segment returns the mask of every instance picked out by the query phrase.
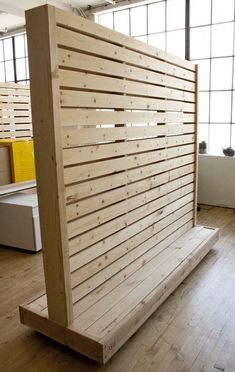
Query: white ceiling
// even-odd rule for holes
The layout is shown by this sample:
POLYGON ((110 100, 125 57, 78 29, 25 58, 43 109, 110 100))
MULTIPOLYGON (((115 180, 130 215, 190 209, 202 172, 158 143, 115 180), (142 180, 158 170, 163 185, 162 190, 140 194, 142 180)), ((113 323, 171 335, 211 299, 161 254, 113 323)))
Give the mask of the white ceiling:
POLYGON ((0 33, 4 33, 6 29, 7 30, 11 30, 23 27, 25 23, 25 22, 24 18, 13 15, 12 14, 0 13, 0 33))
POLYGON ((0 32, 3 32, 6 28, 10 31, 18 28, 24 26, 25 22, 24 14, 25 10, 38 6, 46 4, 54 5, 63 9, 67 9, 68 10, 72 8, 72 7, 77 8, 79 7, 84 8, 90 5, 96 5, 101 4, 105 2, 105 0, 47 0, 49 1, 41 0, 0 0, 0 32))

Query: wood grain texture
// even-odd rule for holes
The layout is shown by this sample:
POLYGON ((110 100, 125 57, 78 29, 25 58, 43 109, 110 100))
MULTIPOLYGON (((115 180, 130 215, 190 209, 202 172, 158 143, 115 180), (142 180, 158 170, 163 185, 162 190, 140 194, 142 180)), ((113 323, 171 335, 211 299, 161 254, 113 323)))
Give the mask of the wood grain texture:
POLYGON ((44 265, 47 293, 49 317, 52 321, 65 326, 71 324, 73 317, 72 313, 71 294, 67 241, 67 231, 63 216, 65 217, 63 169, 61 151, 61 142, 59 124, 59 97, 57 73, 58 68, 55 35, 55 12, 53 7, 40 7, 28 12, 26 18, 29 49, 29 58, 31 82, 32 109, 35 137, 35 153, 37 177, 37 185, 39 204, 44 265))
POLYGON ((57 24, 62 27, 86 35, 93 36, 95 35, 97 39, 104 40, 111 43, 116 45, 120 45, 128 49, 140 52, 142 54, 150 56, 155 58, 161 60, 168 62, 174 65, 179 66, 186 69, 190 71, 195 71, 195 65, 185 60, 175 56, 169 54, 159 49, 150 46, 135 39, 129 37, 125 35, 114 31, 110 29, 104 30, 103 26, 89 21, 83 18, 78 18, 72 14, 66 13, 58 9, 56 9, 57 24))
POLYGON ((28 12, 27 18, 32 82, 32 104, 35 127, 39 197, 41 216, 47 298, 44 294, 21 308, 22 322, 32 326, 41 332, 104 364, 138 328, 146 319, 193 269, 208 252, 218 237, 217 230, 195 226, 196 195, 195 184, 197 177, 196 161, 197 115, 197 70, 194 64, 166 54, 137 41, 71 14, 59 11, 48 5, 28 12), (76 333, 71 334, 71 326, 76 333))
POLYGON ((235 240, 235 215, 231 209, 201 206, 201 210, 198 214, 198 223, 203 225, 216 226, 220 228, 220 238, 213 249, 197 267, 153 314, 138 331, 113 357, 105 366, 101 366, 60 344, 51 340, 20 324, 19 320, 18 305, 33 297, 37 297, 45 289, 42 262, 42 253, 28 254, 22 251, 2 246, 0 250, 0 263, 1 279, 4 284, 0 289, 0 322, 1 332, 0 336, 1 348, 0 369, 8 372, 25 371, 36 372, 46 370, 52 372, 63 372, 67 370, 73 370, 99 372, 120 372, 120 369, 126 372, 152 372, 159 369, 163 372, 177 372, 185 370, 192 372, 199 372, 202 368, 206 372, 216 371, 215 366, 231 371, 235 368, 234 350, 235 346, 234 310, 235 254, 234 248, 235 240))
POLYGON ((30 308, 30 303, 20 307, 21 322, 35 328, 40 332, 49 336, 54 339, 59 341, 84 354, 102 363, 106 363, 112 356, 139 327, 169 295, 204 257, 218 239, 218 229, 208 228, 197 226, 189 230, 168 246, 149 262, 145 264, 138 270, 131 275, 129 279, 125 279, 120 285, 114 288, 109 288, 109 292, 92 306, 83 314, 74 320, 73 325, 68 327, 64 327, 56 323, 51 321, 40 310, 35 310, 35 307, 30 308))
POLYGON ((30 95, 30 88, 28 84, 1 83, 0 86, 0 139, 15 138, 19 138, 25 139, 33 137, 32 126, 31 110, 30 95))

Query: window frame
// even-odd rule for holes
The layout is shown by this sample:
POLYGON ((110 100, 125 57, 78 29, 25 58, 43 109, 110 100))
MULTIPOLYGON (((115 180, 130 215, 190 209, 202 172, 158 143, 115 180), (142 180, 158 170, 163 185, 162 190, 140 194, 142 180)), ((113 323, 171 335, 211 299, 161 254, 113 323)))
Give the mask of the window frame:
MULTIPOLYGON (((234 0, 233 9, 234 13, 233 16, 226 20, 219 22, 217 18, 213 24, 213 16, 214 2, 218 0, 208 0, 208 11, 210 7, 209 17, 203 22, 197 25, 197 24, 191 26, 191 19, 190 14, 191 6, 195 0, 185 0, 185 54, 184 58, 196 63, 205 60, 209 61, 208 75, 209 85, 206 90, 201 88, 198 95, 208 93, 209 97, 209 104, 208 111, 209 109, 208 121, 204 122, 199 122, 199 133, 201 125, 208 125, 208 153, 211 153, 210 148, 210 144, 212 140, 210 133, 213 129, 212 125, 229 125, 230 135, 228 146, 235 147, 235 67, 235 0, 234 0), (222 25, 226 25, 231 24, 233 25, 233 29, 232 40, 233 38, 232 54, 217 56, 212 56, 212 33, 216 26, 222 25), (214 60, 218 58, 228 58, 232 58, 232 66, 231 87, 228 89, 212 89, 213 86, 212 81, 212 66, 214 60), (230 107, 229 122, 211 122, 212 114, 212 97, 215 92, 227 92, 231 94, 230 107), (209 49, 208 56, 200 58, 199 57, 191 58, 192 43, 191 34, 191 30, 203 28, 201 27, 209 27, 209 49)), ((127 5, 123 7, 107 10, 103 12, 99 12, 95 14, 96 22, 99 23, 98 18, 101 13, 111 13, 114 20, 114 13, 115 13, 124 9, 129 9, 129 13, 132 8, 143 6, 146 6, 147 22, 147 31, 146 35, 138 35, 137 39, 146 38, 148 43, 150 37, 164 34, 163 39, 165 36, 165 51, 169 53, 167 42, 168 33, 180 30, 183 28, 168 30, 167 23, 167 6, 170 0, 154 0, 156 1, 145 2, 131 5, 127 5), (148 5, 163 3, 165 4, 165 29, 162 31, 151 33, 148 32, 148 5)), ((131 21, 129 18, 129 29, 131 29, 131 21)), ((129 36, 131 36, 131 32, 129 32, 129 36)))
POLYGON ((6 36, 0 39, 0 41, 2 44, 3 55, 3 59, 0 63, 3 63, 5 81, 3 82, 10 83, 29 83, 28 68, 28 63, 27 44, 26 46, 27 41, 26 32, 22 32, 11 36, 6 36), (19 57, 16 56, 16 38, 22 35, 24 38, 24 51, 23 56, 19 57), (5 55, 4 40, 11 40, 12 50, 12 59, 6 59, 5 55), (17 61, 20 60, 24 60, 25 74, 25 78, 18 78, 17 74, 18 72, 17 65, 17 61), (6 70, 6 63, 8 62, 12 62, 13 64, 13 79, 11 80, 7 79, 6 70))

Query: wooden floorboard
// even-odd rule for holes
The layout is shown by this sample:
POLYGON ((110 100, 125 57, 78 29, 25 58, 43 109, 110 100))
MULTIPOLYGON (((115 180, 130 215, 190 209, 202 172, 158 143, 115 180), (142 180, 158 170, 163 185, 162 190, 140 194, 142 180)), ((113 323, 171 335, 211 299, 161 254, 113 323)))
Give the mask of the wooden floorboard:
POLYGON ((220 239, 204 260, 125 345, 105 366, 100 366, 71 350, 47 338, 20 324, 18 312, 18 305, 41 292, 44 286, 41 253, 31 254, 9 248, 0 247, 0 278, 1 282, 0 293, 0 371, 70 371, 143 372, 188 372, 216 372, 220 371, 229 372, 235 371, 235 297, 234 293, 235 283, 235 215, 232 209, 209 207, 203 207, 199 213, 199 224, 220 227, 220 239))

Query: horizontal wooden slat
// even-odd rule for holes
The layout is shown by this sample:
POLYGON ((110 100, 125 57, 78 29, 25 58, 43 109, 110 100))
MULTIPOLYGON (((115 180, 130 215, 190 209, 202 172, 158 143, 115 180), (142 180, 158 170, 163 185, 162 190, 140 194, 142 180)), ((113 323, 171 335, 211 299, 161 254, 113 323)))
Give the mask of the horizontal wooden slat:
POLYGON ((131 124, 156 123, 195 123, 195 114, 177 113, 170 112, 166 113, 162 113, 147 111, 129 112, 131 111, 99 111, 92 109, 79 110, 72 108, 63 108, 60 110, 61 122, 63 126, 84 125, 97 125, 108 124, 110 125, 120 123, 131 124))
POLYGON ((123 142, 119 142, 108 144, 88 146, 84 147, 76 148, 65 149, 63 152, 63 161, 65 166, 93 161, 96 161, 102 159, 115 157, 123 155, 136 154, 142 152, 153 150, 166 147, 172 147, 178 145, 193 143, 195 142, 195 134, 190 134, 188 135, 169 137, 164 137, 149 139, 136 140, 123 142))
POLYGON ((0 114, 0 118, 18 118, 20 119, 22 117, 31 117, 31 110, 18 110, 10 109, 1 109, 0 114))
MULTIPOLYGON (((139 269, 143 266, 143 260, 141 256, 137 260, 133 261, 131 265, 129 265, 122 270, 111 278, 110 278, 107 286, 105 283, 97 288, 92 294, 91 296, 86 296, 79 301, 74 304, 74 315, 78 320, 78 316, 84 313, 89 308, 97 302, 114 288, 139 269)), ((158 252, 164 249, 176 239, 189 229, 192 225, 192 221, 190 220, 184 224, 180 225, 180 221, 176 221, 170 226, 164 229, 159 237, 158 242, 156 239, 157 251, 156 253, 152 248, 145 256, 145 264, 150 261, 156 256, 158 252)), ((79 320, 76 321, 80 324, 79 320)))
POLYGON ((2 95, 1 97, 0 95, 0 102, 3 103, 25 103, 30 102, 30 97, 20 96, 6 96, 2 95))
POLYGON ((5 95, 8 96, 14 96, 12 97, 19 96, 30 96, 30 92, 29 89, 18 89, 10 88, 10 89, 6 87, 7 88, 1 88, 0 86, 0 99, 1 101, 1 96, 5 95))
MULTIPOLYGON (((82 217, 78 217, 72 221, 68 223, 68 236, 70 237, 79 232, 80 234, 88 230, 104 223, 119 216, 130 212, 130 211, 162 196, 193 181, 194 177, 193 175, 188 175, 180 179, 169 182, 166 184, 144 192, 119 202, 117 204, 109 206, 101 210, 92 213, 86 216, 82 217)), ((89 206, 89 199, 87 203, 89 206)))
POLYGON ((59 63, 62 68, 71 69, 78 69, 85 72, 90 72, 115 77, 125 78, 142 82, 160 85, 183 90, 188 91, 195 92, 195 83, 159 73, 133 66, 129 66, 121 63, 77 52, 59 49, 58 53, 59 57, 59 63))
MULTIPOLYGON (((102 299, 102 304, 104 313, 104 317, 100 317, 100 311, 96 312, 99 307, 100 308, 98 304, 86 314, 88 329, 87 327, 89 333, 103 337, 123 319, 127 315, 130 310, 134 308, 150 294, 154 288, 158 286, 173 270, 195 250, 198 245, 202 244, 204 238, 196 238, 200 233, 200 229, 204 228, 199 226, 196 232, 193 230, 191 236, 189 233, 188 240, 190 241, 190 245, 186 242, 178 249, 173 249, 170 247, 162 252, 157 259, 152 261, 136 274, 132 276, 119 287, 113 290, 109 295, 102 299), (91 313, 95 315, 97 322, 92 322, 90 327, 89 324, 91 313), (110 323, 110 319, 114 319, 114 321, 110 323)), ((83 318, 83 324, 85 323, 85 319, 83 318)))
POLYGON ((116 158, 111 160, 106 160, 99 162, 69 167, 64 169, 65 183, 69 184, 84 180, 102 176, 118 172, 132 168, 139 167, 143 165, 160 161, 178 156, 189 154, 193 152, 195 147, 192 143, 188 145, 185 145, 175 148, 162 149, 141 154, 127 156, 127 157, 116 158))
POLYGON ((137 52, 110 43, 76 32, 63 28, 57 26, 57 41, 60 46, 77 50, 89 53, 107 58, 132 65, 141 67, 147 69, 157 71, 166 74, 181 78, 187 80, 195 81, 195 73, 191 71, 170 64, 165 61, 164 62, 137 52))
POLYGON ((185 92, 181 90, 160 87, 155 85, 149 84, 144 84, 136 82, 119 79, 97 75, 85 73, 66 70, 60 70, 59 75, 59 82, 62 87, 71 88, 81 89, 106 92, 117 93, 129 94, 148 97, 164 98, 182 101, 195 102, 195 94, 190 92, 185 92))
POLYGON ((31 123, 31 128, 32 126, 32 119, 28 117, 20 118, 16 117, 18 118, 0 118, 0 125, 9 126, 13 125, 17 126, 22 123, 27 124, 31 123))
MULTIPOLYGON (((171 203, 162 209, 162 213, 157 213, 153 216, 150 215, 143 218, 142 225, 140 220, 136 222, 126 230, 127 236, 125 237, 123 230, 116 234, 115 239, 111 239, 111 237, 106 237, 105 244, 103 247, 100 243, 95 244, 95 248, 92 253, 91 248, 80 252, 70 258, 70 267, 72 275, 72 280, 73 286, 77 285, 104 268, 114 261, 120 256, 126 254, 130 251, 135 249, 138 245, 149 239, 159 231, 175 221, 193 209, 192 206, 192 193, 171 203), (179 218, 173 218, 177 216, 179 218)), ((131 260, 135 258, 135 252, 134 255, 131 260)))
POLYGON ((184 187, 179 190, 174 191, 169 194, 158 199, 148 204, 144 205, 134 212, 129 212, 126 216, 122 216, 97 227, 74 238, 69 241, 70 256, 92 245, 110 235, 122 229, 127 228, 127 226, 151 213, 162 213, 162 211, 157 212, 157 210, 163 207, 177 199, 182 197, 192 192, 193 190, 193 185, 190 184, 184 187))
POLYGON ((191 202, 182 206, 178 210, 176 203, 172 203, 171 207, 165 217, 153 224, 152 226, 140 231, 130 239, 125 241, 89 262, 86 265, 82 266, 79 259, 79 255, 73 257, 70 261, 71 273, 72 271, 71 279, 74 290, 74 302, 88 293, 92 287, 94 289, 97 287, 104 281, 124 268, 144 254, 160 241, 166 237, 166 230, 170 236, 174 230, 169 226, 176 221, 183 217, 183 223, 192 218, 193 203, 191 202), (102 271, 99 276, 96 274, 102 271), (156 234, 160 234, 157 237, 156 234), (165 231, 160 231, 165 229, 165 231))
POLYGON ((181 66, 192 71, 195 71, 195 65, 190 62, 164 52, 156 48, 141 42, 138 40, 130 38, 123 34, 115 32, 110 29, 105 28, 100 25, 95 23, 91 23, 85 19, 80 17, 80 18, 69 13, 65 13, 58 9, 56 9, 56 20, 57 24, 61 25, 69 29, 73 29, 77 31, 87 35, 94 36, 101 39, 115 44, 124 46, 129 49, 137 51, 150 56, 161 59, 170 63, 181 66))
MULTIPOLYGON (((83 217, 79 218, 68 223, 68 237, 71 238, 84 233, 89 230, 101 225, 111 220, 112 219, 115 227, 123 224, 123 227, 127 226, 137 219, 143 217, 146 213, 149 214, 154 212, 158 207, 156 200, 177 189, 180 185, 180 181, 175 180, 165 186, 161 186, 120 202, 113 206, 106 207, 106 208, 83 217)), ((182 191, 189 192, 193 190, 193 188, 191 184, 182 191)), ((189 182, 187 176, 186 181, 182 180, 182 187, 189 182)))
POLYGON ((73 202, 85 197, 93 195, 125 185, 135 181, 143 179, 169 170, 174 168, 181 167, 194 161, 194 155, 190 154, 182 157, 167 160, 163 162, 151 164, 143 167, 140 167, 136 169, 128 170, 120 174, 111 175, 99 179, 91 180, 90 181, 75 185, 71 185, 66 187, 66 198, 67 202, 73 202))
POLYGON ((5 138, 16 138, 23 137, 21 138, 26 137, 32 137, 32 130, 30 129, 27 131, 23 130, 17 131, 0 132, 0 138, 4 139, 5 138))
POLYGON ((99 108, 108 109, 112 108, 117 109, 131 109, 154 110, 160 110, 186 112, 193 112, 195 109, 195 104, 191 103, 174 101, 172 100, 165 100, 149 98, 145 98, 129 96, 123 96, 115 94, 109 94, 90 92, 84 92, 68 90, 60 90, 60 100, 61 106, 66 107, 76 107, 99 108))
MULTIPOLYGON (((201 241, 189 255, 185 252, 184 257, 181 256, 177 261, 175 255, 173 255, 173 261, 170 257, 167 264, 171 261, 173 265, 166 275, 163 274, 161 279, 164 279, 155 288, 146 295, 146 291, 137 306, 134 306, 128 314, 109 332, 100 340, 106 348, 104 359, 106 361, 114 355, 126 341, 129 338, 138 330, 141 326, 173 292, 183 281, 200 263, 212 248, 219 238, 218 229, 210 229, 203 227, 203 231, 207 231, 207 236, 202 236, 201 241)), ((187 245, 187 233, 181 237, 185 235, 186 241, 184 244, 182 240, 180 249, 186 243, 187 245)), ((192 230, 197 229, 194 226, 192 230)))
POLYGON ((194 133, 195 131, 195 124, 166 124, 164 125, 158 125, 126 127, 98 128, 79 128, 78 126, 64 127, 62 129, 62 139, 64 148, 75 147, 80 145, 91 144, 95 144, 99 145, 105 142, 110 142, 120 140, 130 140, 139 138, 140 139, 153 137, 160 136, 181 135, 179 134, 194 133))
POLYGON ((24 130, 28 129, 31 130, 32 128, 32 124, 15 124, 17 125, 11 124, 9 125, 5 124, 1 124, 1 120, 0 123, 0 131, 6 131, 15 130, 13 131, 24 130))
MULTIPOLYGON (((14 110, 14 112, 18 110, 19 110, 20 113, 20 110, 31 110, 31 107, 30 102, 28 103, 14 102, 16 103, 6 102, 0 102, 0 110, 14 110)), ((4 111, 3 111, 4 113, 6 112, 4 111)))
POLYGON ((76 280, 75 276, 76 272, 72 274, 71 278, 72 280, 72 284, 82 283, 73 289, 73 302, 75 302, 91 292, 92 287, 94 291, 99 285, 101 285, 111 277, 140 257, 142 257, 143 262, 145 259, 145 254, 155 246, 164 236, 164 232, 161 233, 161 231, 175 221, 174 217, 178 220, 182 217, 182 224, 189 221, 192 217, 192 204, 185 207, 178 211, 174 212, 163 220, 162 220, 154 225, 152 234, 148 237, 146 241, 142 237, 137 239, 133 238, 135 245, 128 246, 129 250, 125 252, 123 247, 123 252, 121 256, 117 255, 122 253, 116 248, 112 251, 110 255, 106 253, 106 260, 112 259, 112 254, 114 257, 116 252, 117 256, 117 260, 115 256, 114 261, 110 261, 108 266, 100 272, 99 271, 92 276, 88 279, 81 283, 80 279, 76 280))
POLYGON ((16 89, 16 90, 20 89, 25 90, 29 90, 30 88, 29 84, 13 83, 6 83, 0 82, 0 88, 3 89, 7 89, 5 88, 12 89, 16 89))
MULTIPOLYGON (((117 202, 131 197, 147 190, 150 190, 157 186, 164 184, 172 180, 182 177, 184 177, 194 171, 193 166, 194 165, 184 166, 184 167, 166 172, 150 177, 146 179, 142 180, 117 188, 113 190, 107 190, 106 192, 93 196, 88 199, 79 200, 75 203, 67 205, 66 211, 68 221, 80 217, 84 215, 108 206, 117 202)), ((191 174, 190 177, 194 177, 191 174)))

